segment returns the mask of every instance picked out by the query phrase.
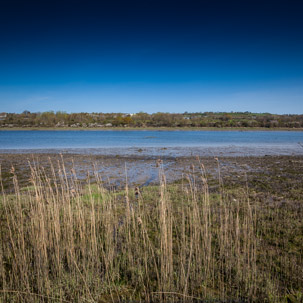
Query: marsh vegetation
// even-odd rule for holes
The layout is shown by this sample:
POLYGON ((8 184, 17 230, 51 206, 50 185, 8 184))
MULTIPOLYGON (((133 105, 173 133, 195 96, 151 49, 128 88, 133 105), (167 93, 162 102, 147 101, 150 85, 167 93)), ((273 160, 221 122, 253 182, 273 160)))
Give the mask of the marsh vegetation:
POLYGON ((226 181, 220 173, 220 164, 218 160, 217 178, 210 178, 201 161, 197 160, 188 173, 178 182, 167 184, 161 161, 159 161, 159 184, 138 188, 128 186, 127 173, 124 188, 114 190, 106 186, 98 172, 89 172, 86 182, 78 179, 73 168, 66 170, 63 158, 47 170, 35 162, 30 162, 30 177, 28 185, 24 187, 19 186, 18 177, 14 168, 9 172, 13 186, 13 192, 5 191, 3 181, 0 211, 0 302, 177 302, 204 302, 202 300, 284 302, 302 302, 302 272, 303 268, 302 251, 303 230, 302 181, 295 176, 298 183, 292 196, 286 196, 290 190, 283 181, 286 187, 282 192, 275 191, 280 199, 264 199, 264 191, 272 195, 270 186, 257 177, 253 187, 245 179, 237 183, 226 181))

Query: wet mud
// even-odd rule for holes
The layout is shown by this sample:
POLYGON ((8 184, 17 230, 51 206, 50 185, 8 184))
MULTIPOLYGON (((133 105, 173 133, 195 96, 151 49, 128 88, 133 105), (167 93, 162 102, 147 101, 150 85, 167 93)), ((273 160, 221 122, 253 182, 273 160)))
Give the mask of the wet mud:
POLYGON ((50 176, 53 168, 56 174, 63 174, 62 167, 63 162, 68 179, 73 175, 82 182, 96 182, 95 172, 99 175, 105 187, 110 188, 124 188, 126 183, 130 186, 145 186, 159 183, 159 170, 164 171, 167 183, 181 182, 190 175, 200 178, 203 170, 209 180, 210 188, 215 185, 220 177, 227 188, 244 187, 256 188, 256 192, 266 193, 272 200, 276 196, 283 200, 283 197, 294 200, 300 200, 303 196, 303 155, 276 155, 254 156, 223 156, 219 157, 207 156, 173 156, 169 155, 159 156, 151 156, 137 155, 129 156, 113 155, 76 154, 68 153, 63 154, 53 153, 22 153, 18 154, 0 153, 0 159, 2 184, 5 191, 14 191, 13 174, 17 176, 20 189, 31 184, 31 167, 40 167, 50 176))

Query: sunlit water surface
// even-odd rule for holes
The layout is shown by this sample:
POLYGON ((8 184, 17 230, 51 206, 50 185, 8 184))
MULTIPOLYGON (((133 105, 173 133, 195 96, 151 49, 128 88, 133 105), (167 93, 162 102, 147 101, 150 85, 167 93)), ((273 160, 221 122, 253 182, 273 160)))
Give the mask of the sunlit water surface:
POLYGON ((196 154, 204 156, 209 155, 262 155, 266 154, 275 155, 287 155, 291 154, 298 155, 303 154, 303 131, 110 131, 106 130, 104 131, 0 131, 0 152, 10 153, 31 152, 35 153, 39 152, 59 152, 84 153, 112 155, 137 155, 154 156, 158 155, 177 156, 186 156, 196 154))

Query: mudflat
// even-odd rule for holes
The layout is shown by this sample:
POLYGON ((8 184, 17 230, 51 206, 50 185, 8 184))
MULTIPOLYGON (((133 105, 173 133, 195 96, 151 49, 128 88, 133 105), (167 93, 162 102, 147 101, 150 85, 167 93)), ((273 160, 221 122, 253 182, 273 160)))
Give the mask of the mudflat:
POLYGON ((168 183, 179 183, 190 175, 195 176, 199 179, 201 175, 201 170, 205 171, 210 187, 216 187, 220 177, 226 187, 236 187, 245 185, 259 193, 272 199, 282 200, 289 199, 298 201, 303 198, 303 156, 299 155, 291 156, 284 155, 252 156, 233 157, 227 156, 218 158, 207 156, 186 156, 182 157, 166 156, 147 156, 143 155, 121 156, 78 154, 37 153, 33 154, 21 153, 10 154, 1 152, 0 157, 2 180, 4 191, 14 192, 12 166, 16 174, 21 188, 31 185, 31 167, 38 166, 44 170, 46 174, 50 174, 52 167, 57 174, 63 174, 62 167, 63 162, 67 179, 73 174, 81 181, 85 182, 89 179, 91 183, 95 182, 95 172, 99 175, 105 187, 113 189, 124 188, 126 183, 132 187, 159 184, 159 167, 163 168, 168 183))

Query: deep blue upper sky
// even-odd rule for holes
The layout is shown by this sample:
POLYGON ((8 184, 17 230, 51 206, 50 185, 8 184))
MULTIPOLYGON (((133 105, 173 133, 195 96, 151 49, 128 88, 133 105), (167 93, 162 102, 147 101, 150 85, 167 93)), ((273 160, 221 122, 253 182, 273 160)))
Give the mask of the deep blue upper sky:
POLYGON ((138 1, 98 1, 0 0, 0 111, 15 112, 29 111, 61 110, 69 112, 132 112, 145 111, 149 112, 166 111, 170 112, 199 111, 242 111, 284 113, 303 113, 303 0, 271 1, 262 0, 220 1, 215 0, 185 1, 144 0, 138 1))

